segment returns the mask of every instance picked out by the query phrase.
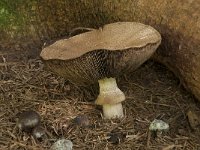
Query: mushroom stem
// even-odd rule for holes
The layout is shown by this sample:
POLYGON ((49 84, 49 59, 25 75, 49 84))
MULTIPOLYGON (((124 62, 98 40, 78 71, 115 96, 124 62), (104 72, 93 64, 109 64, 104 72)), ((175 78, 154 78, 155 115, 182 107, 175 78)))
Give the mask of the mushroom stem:
POLYGON ((119 89, 117 85, 116 80, 115 78, 105 78, 98 81, 99 83, 99 94, 95 102, 96 104, 104 106, 103 107, 103 111, 104 117, 108 119, 115 118, 120 118, 124 116, 123 111, 123 110, 121 102, 125 100, 125 96, 123 92, 119 89))
POLYGON ((122 103, 119 103, 115 104, 111 104, 113 105, 107 104, 103 105, 103 113, 104 117, 108 119, 115 118, 120 118, 124 117, 123 109, 122 104, 122 103))

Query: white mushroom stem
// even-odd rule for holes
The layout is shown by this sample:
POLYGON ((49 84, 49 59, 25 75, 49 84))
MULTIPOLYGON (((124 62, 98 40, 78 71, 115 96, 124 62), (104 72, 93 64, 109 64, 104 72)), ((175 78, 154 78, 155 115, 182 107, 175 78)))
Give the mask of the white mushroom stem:
POLYGON ((115 118, 120 118, 124 116, 122 104, 120 103, 116 103, 118 104, 111 104, 113 105, 107 104, 106 104, 102 106, 103 108, 103 113, 104 117, 108 119, 115 118))
POLYGON ((117 85, 116 80, 115 78, 105 78, 100 80, 99 81, 99 94, 96 100, 96 104, 101 105, 102 105, 103 109, 103 113, 104 117, 108 119, 115 118, 120 118, 124 116, 123 110, 121 102, 125 100, 125 96, 123 92, 119 89, 117 85))

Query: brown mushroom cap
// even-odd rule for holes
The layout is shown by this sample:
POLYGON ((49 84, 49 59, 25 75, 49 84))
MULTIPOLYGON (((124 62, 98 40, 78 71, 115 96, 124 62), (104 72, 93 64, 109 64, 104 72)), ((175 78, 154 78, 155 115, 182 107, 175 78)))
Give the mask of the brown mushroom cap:
POLYGON ((161 41, 161 37, 159 33, 155 29, 150 26, 145 25, 140 23, 132 22, 119 22, 106 25, 102 28, 77 35, 70 38, 66 39, 59 40, 47 47, 43 49, 40 55, 43 60, 50 69, 51 70, 59 75, 76 83, 83 84, 93 83, 102 78, 107 77, 115 77, 125 72, 134 70, 138 67, 144 62, 149 59, 159 45, 161 41))

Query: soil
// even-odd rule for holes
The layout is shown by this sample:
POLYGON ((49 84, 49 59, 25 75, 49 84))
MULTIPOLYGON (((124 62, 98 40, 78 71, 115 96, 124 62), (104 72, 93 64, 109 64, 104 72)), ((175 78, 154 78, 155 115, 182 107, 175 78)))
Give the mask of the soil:
POLYGON ((94 101, 97 96, 97 90, 94 86, 88 87, 81 87, 73 84, 66 80, 47 71, 41 60, 38 58, 19 59, 19 57, 16 53, 7 55, 2 53, 0 64, 0 150, 38 150, 49 149, 53 143, 59 139, 64 138, 68 139, 72 141, 74 150, 146 150, 196 150, 200 149, 200 122, 196 121, 195 127, 188 118, 188 111, 199 114, 200 110, 200 105, 194 97, 184 89, 178 79, 166 67, 151 60, 148 61, 135 71, 130 74, 123 74, 125 75, 116 79, 120 88, 126 94, 126 100, 123 104, 125 114, 125 118, 108 120, 103 119, 101 112, 101 107, 95 105, 94 101), (34 139, 32 135, 21 131, 17 128, 16 123, 18 114, 26 110, 31 110, 38 112, 41 116, 41 126, 45 129, 46 135, 40 139, 34 139), (164 132, 153 132, 149 131, 150 123, 155 119, 159 119, 169 124, 169 130, 164 132), (86 124, 74 121, 76 117, 82 118, 86 118, 86 124))

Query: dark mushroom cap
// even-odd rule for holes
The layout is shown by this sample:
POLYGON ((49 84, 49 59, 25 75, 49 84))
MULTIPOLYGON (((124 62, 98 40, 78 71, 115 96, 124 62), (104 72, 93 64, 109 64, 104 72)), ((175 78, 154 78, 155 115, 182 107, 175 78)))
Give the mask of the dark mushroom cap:
POLYGON ((18 128, 22 130, 23 131, 27 132, 31 132, 33 128, 39 125, 40 123, 40 115, 36 112, 32 110, 27 110, 29 111, 25 111, 20 114, 18 120, 17 124, 18 128))
POLYGON ((132 22, 118 22, 116 23, 109 24, 101 28, 77 35, 67 39, 62 39, 57 41, 51 45, 44 48, 40 55, 42 59, 49 68, 51 70, 59 75, 76 83, 82 84, 82 85, 96 82, 96 81, 105 77, 115 77, 125 72, 134 70, 151 57, 159 45, 161 41, 161 37, 159 33, 155 29, 150 26, 145 25, 140 23, 132 22))
POLYGON ((37 126, 33 129, 32 134, 35 139, 42 139, 42 136, 43 138, 46 133, 44 128, 40 126, 37 126))
POLYGON ((86 127, 90 125, 90 121, 87 115, 79 115, 81 116, 76 116, 78 117, 74 118, 74 123, 77 125, 84 127, 86 127))

